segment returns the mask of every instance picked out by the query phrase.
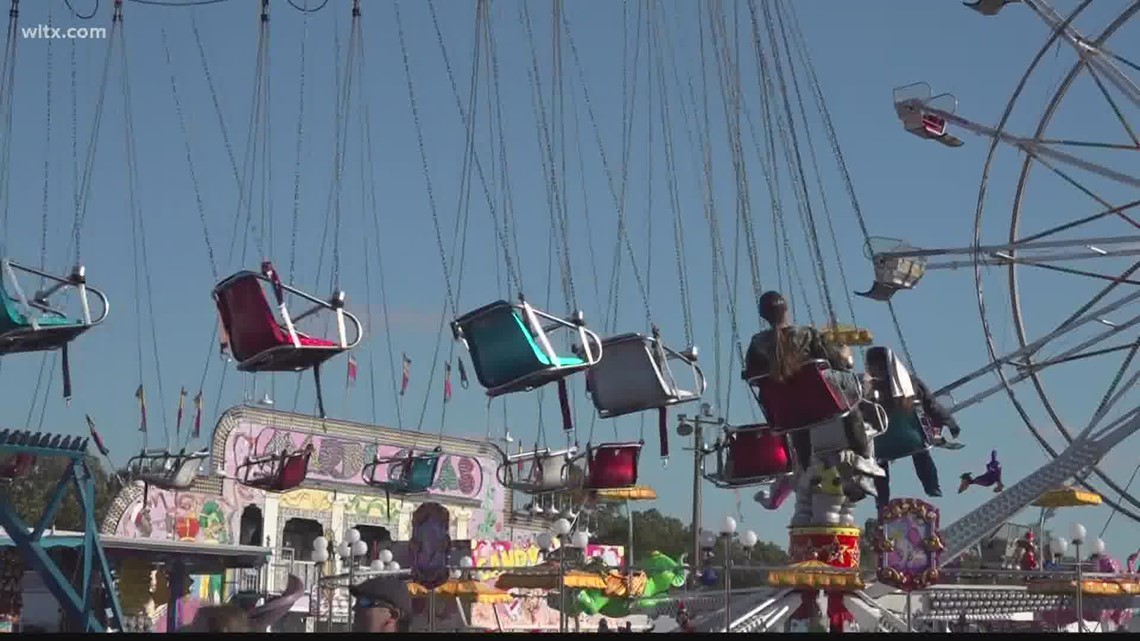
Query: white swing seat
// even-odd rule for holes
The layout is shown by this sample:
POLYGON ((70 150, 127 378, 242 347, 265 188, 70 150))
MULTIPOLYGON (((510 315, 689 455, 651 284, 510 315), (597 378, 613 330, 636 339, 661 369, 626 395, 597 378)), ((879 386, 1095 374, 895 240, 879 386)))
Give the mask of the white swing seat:
POLYGON ((774 433, 766 424, 725 426, 723 440, 716 444, 716 470, 704 474, 705 478, 720 488, 736 488, 768 484, 793 472, 793 459, 786 435, 774 433))
POLYGON ((451 323, 454 336, 468 349, 476 376, 489 397, 532 390, 592 367, 598 363, 602 354, 601 338, 586 328, 581 312, 568 319, 557 318, 533 307, 520 296, 520 301, 517 305, 500 300, 465 314, 451 323), (556 353, 548 334, 557 329, 567 329, 576 333, 582 356, 556 353))
POLYGON ((556 451, 545 448, 511 454, 499 450, 500 462, 495 475, 504 487, 529 494, 541 494, 569 489, 574 479, 581 476, 572 473, 577 455, 577 447, 572 447, 556 451))
POLYGON ((659 338, 635 333, 629 333, 607 338, 602 341, 602 356, 599 362, 586 372, 587 387, 600 418, 614 418, 622 415, 677 405, 699 399, 706 389, 705 377, 697 362, 697 349, 693 347, 683 352, 677 352, 665 346, 659 338), (692 373, 693 383, 690 389, 683 389, 677 384, 668 361, 681 362, 692 373))
MULTIPOLYGON (((812 453, 817 455, 833 453, 852 448, 847 437, 845 425, 847 419, 843 417, 827 421, 815 427, 811 432, 812 453)), ((877 403, 869 401, 861 401, 864 420, 863 427, 866 431, 868 441, 873 441, 885 432, 888 423, 888 419, 884 408, 877 403)))
POLYGON ((144 450, 130 460, 127 465, 128 477, 132 480, 140 481, 146 485, 165 490, 187 490, 197 477, 201 465, 209 455, 209 450, 205 449, 188 454, 183 450, 175 454, 165 450, 144 450))

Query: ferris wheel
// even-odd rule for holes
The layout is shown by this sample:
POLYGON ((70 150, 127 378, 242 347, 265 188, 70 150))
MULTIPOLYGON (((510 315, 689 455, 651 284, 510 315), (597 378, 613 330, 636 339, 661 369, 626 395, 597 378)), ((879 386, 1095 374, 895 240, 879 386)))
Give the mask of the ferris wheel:
POLYGON ((1140 428, 1140 340, 1138 304, 1140 297, 1140 198, 1140 126, 1140 40, 1126 33, 1139 27, 1140 0, 1111 5, 1082 0, 1065 16, 1044 0, 984 0, 965 4, 982 15, 1008 20, 1041 19, 1051 32, 1020 79, 998 122, 989 127, 958 113, 959 99, 920 82, 895 89, 893 106, 906 131, 953 149, 977 140, 989 145, 978 192, 972 244, 963 247, 917 248, 898 240, 877 238, 869 246, 876 284, 862 296, 890 303, 896 293, 916 287, 928 271, 973 267, 977 304, 990 362, 938 390, 954 413, 1004 392, 1033 438, 1056 461, 1063 451, 1085 448, 1081 460, 1047 482, 1056 484, 1074 476, 1085 485, 1102 489, 1106 505, 1140 523, 1140 500, 1133 494, 1134 462, 1106 466, 1106 453, 1140 428), (992 373, 999 381, 977 390, 992 373), (1119 478, 1126 466, 1133 477, 1119 478))

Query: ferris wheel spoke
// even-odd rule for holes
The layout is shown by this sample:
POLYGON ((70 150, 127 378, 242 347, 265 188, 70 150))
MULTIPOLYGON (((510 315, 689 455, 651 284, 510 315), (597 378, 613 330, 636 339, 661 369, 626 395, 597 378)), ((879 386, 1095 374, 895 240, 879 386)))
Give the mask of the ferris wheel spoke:
POLYGON ((1090 76, 1107 102, 1126 132, 1137 148, 1140 148, 1140 140, 1124 115, 1120 107, 1114 99, 1098 73, 1091 67, 1086 66, 1090 76))
POLYGON ((1096 221, 1111 215, 1117 215, 1134 226, 1140 226, 1140 224, 1128 217, 1124 212, 1140 205, 1140 200, 1136 200, 1129 203, 1100 212, 1077 220, 1064 223, 1019 239, 1021 243, 1031 242, 1045 238, 1054 234, 1096 221))
MULTIPOLYGON (((1027 359, 1038 352, 1047 345, 1056 341, 1071 332, 1093 322, 1103 323, 1103 319, 1112 312, 1140 299, 1140 291, 1136 291, 1096 309, 1087 304, 1076 314, 1049 333, 1017 350, 1002 356, 997 356, 989 363, 937 390, 933 396, 944 396, 965 385, 1007 365, 1023 365, 1027 359)), ((1117 334, 1140 322, 1140 316, 1122 325, 1115 324, 1107 331, 1055 357, 1060 358, 1071 356, 1099 342, 1117 334)), ((988 388, 961 402, 954 404, 950 411, 955 412, 976 404, 1003 389, 1004 385, 998 384, 988 388)), ((1017 382, 1025 379, 1018 377, 1017 382)))
MULTIPOLYGON (((1090 68, 1094 68, 1103 73, 1107 80, 1136 105, 1140 108, 1140 87, 1114 64, 1114 60, 1120 60, 1120 56, 1109 51, 1103 45, 1103 37, 1095 40, 1088 39, 1073 27, 1071 23, 1076 14, 1088 4, 1083 5, 1067 19, 1063 18, 1043 0, 1024 0, 1024 2, 1054 30, 1060 32, 1064 40, 1072 46, 1077 54, 1090 68)), ((1124 22, 1140 9, 1140 1, 1136 1, 1117 18, 1118 23, 1124 22)))
POLYGON ((1133 362, 1140 346, 1140 340, 1136 340, 1130 347, 1128 352, 1113 378, 1112 383, 1104 394, 1085 431, 1091 432, 1121 398, 1135 387, 1137 381, 1140 377, 1140 371, 1135 372, 1123 389, 1119 389, 1124 376, 1133 362))

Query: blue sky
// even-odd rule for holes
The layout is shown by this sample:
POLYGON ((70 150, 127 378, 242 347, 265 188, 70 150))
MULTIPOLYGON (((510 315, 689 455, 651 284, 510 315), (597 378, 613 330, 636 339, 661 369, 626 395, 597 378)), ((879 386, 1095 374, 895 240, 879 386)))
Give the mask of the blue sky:
MULTIPOLYGON (((325 399, 330 416, 476 438, 504 433, 503 402, 487 407, 478 385, 456 391, 443 419, 441 364, 456 346, 438 329, 447 299, 392 3, 363 3, 363 76, 353 81, 341 190, 339 248, 330 203, 336 129, 337 59, 343 66, 349 39, 349 1, 335 0, 309 16, 275 0, 271 10, 269 131, 270 184, 254 188, 253 216, 269 227, 231 247, 240 189, 219 125, 219 111, 239 170, 249 136, 258 22, 253 2, 222 2, 191 9, 127 3, 125 23, 138 183, 135 192, 144 219, 152 292, 136 315, 136 274, 127 181, 121 74, 113 61, 81 244, 92 284, 107 291, 113 303, 111 318, 72 349, 75 396, 70 408, 60 400, 58 363, 33 402, 42 357, 24 354, 5 358, 0 376, 9 400, 0 410, 5 425, 42 424, 43 429, 81 434, 85 412, 96 418, 119 463, 141 445, 134 394, 142 372, 150 405, 151 445, 162 445, 173 425, 179 387, 196 394, 207 362, 205 425, 223 408, 270 391, 280 408, 314 412, 311 376, 271 376, 221 375, 213 332, 212 274, 171 87, 173 73, 219 275, 256 267, 263 249, 287 275, 298 177, 295 285, 327 296, 334 254, 339 254, 339 285, 370 331, 356 353, 361 377, 347 392, 344 356, 325 366, 325 399), (413 360, 411 386, 398 411, 392 390, 402 352, 413 360), (360 116, 367 103, 373 160, 365 160, 360 116), (219 104, 215 109, 192 25, 196 23, 219 104), (305 93, 299 171, 295 171, 302 75, 305 93), (366 185, 376 191, 376 224, 366 185)), ((1048 35, 1041 21, 1020 5, 987 19, 951 3, 794 3, 871 234, 903 238, 920 247, 970 244, 988 141, 962 131, 967 146, 952 150, 905 134, 890 108, 893 87, 921 80, 959 97, 958 113, 984 125, 996 123, 1027 66, 1048 35)), ((17 53, 7 254, 36 265, 46 212, 48 265, 68 266, 77 164, 82 172, 107 41, 20 39, 17 53), (72 51, 78 104, 78 162, 74 161, 71 99, 72 51), (45 159, 50 188, 44 205, 45 159)), ((617 217, 583 97, 583 78, 611 171, 620 175, 623 89, 623 46, 632 50, 638 10, 603 1, 568 3, 565 12, 580 59, 582 77, 566 41, 562 60, 569 254, 578 302, 592 328, 604 329, 617 217)), ((731 331, 725 306, 714 323, 712 252, 704 215, 699 152, 689 144, 682 113, 699 114, 673 78, 702 80, 695 4, 668 2, 656 9, 670 41, 666 78, 694 336, 711 383, 708 398, 738 424, 755 416, 745 389, 728 367, 731 331), (720 387, 713 346, 720 333, 720 387)), ((530 300, 559 314, 569 307, 560 285, 529 76, 532 51, 517 2, 492 4, 509 181, 521 279, 530 300)), ((625 217, 653 316, 669 345, 684 346, 684 330, 657 93, 649 105, 646 78, 649 56, 643 35, 633 113, 625 217)), ((449 255, 458 211, 465 135, 427 4, 404 1, 400 9, 438 220, 449 255)), ((988 362, 972 269, 930 273, 917 290, 899 295, 896 306, 921 377, 936 388, 988 362)), ((1002 392, 960 415, 968 450, 937 454, 945 497, 937 501, 949 523, 987 497, 980 488, 955 495, 958 474, 981 471, 991 449, 998 449, 1008 485, 1046 460, 1002 392)), ((691 465, 675 434, 668 468, 659 463, 652 417, 593 421, 580 376, 572 383, 579 442, 647 439, 640 475, 661 495, 655 507, 688 519, 691 465)), ((871 282, 860 233, 811 99, 806 95, 810 135, 838 240, 820 236, 830 286, 841 321, 851 322, 838 264, 843 263, 851 290, 871 282)), ((736 308, 742 340, 758 329, 744 244, 735 242, 735 193, 719 84, 708 75, 714 192, 727 266, 740 254, 736 308)), ((478 174, 474 172, 463 265, 451 266, 459 313, 505 295, 503 262, 478 174)), ((1073 311, 1097 291, 1089 279, 1046 272, 1024 275, 1019 284, 1027 331, 1032 339, 1073 311)), ((1118 355, 1046 373, 1043 384, 1063 421, 1085 424, 1121 360, 1118 355)), ((1088 77, 1076 81, 1055 117, 1051 137, 1122 142, 1127 138, 1088 77)), ((1023 199, 1023 230, 1038 230, 1100 210, 1094 201, 1038 168, 1023 199)), ((465 105, 473 57, 474 3, 438 2, 439 27, 465 105)), ((1006 238, 1020 155, 1003 147, 990 170, 982 227, 986 243, 1006 238)), ((744 143, 763 288, 778 287, 768 192, 746 126, 744 143)), ((1064 49, 1047 53, 1012 113, 1009 130, 1028 135, 1074 55, 1064 49)), ((547 393, 511 397, 505 406, 512 434, 531 444, 540 434, 561 441, 554 388, 547 393)), ((480 89, 474 139, 501 217, 505 197, 486 93, 480 89)), ((994 269, 983 280, 996 350, 1016 348, 1004 272, 994 269)), ((109 6, 84 23, 56 0, 21 5, 20 26, 107 26, 109 6)), ((645 331, 645 307, 624 254, 616 332, 645 331)), ((548 119, 551 81, 550 6, 528 4, 548 119)), ((762 512, 742 489, 743 526, 782 544, 789 511, 762 512)), ((810 256, 784 166, 782 201, 797 267, 810 275, 810 256)), ((882 304, 855 298, 855 317, 884 343, 898 345, 882 304)), ((747 46, 740 65, 744 100, 755 119, 761 114, 755 56, 747 46)), ((710 524, 737 510, 735 493, 706 486, 704 518, 710 524)), ((1109 456, 1104 466, 1123 485, 1135 467, 1135 443, 1130 441, 1109 456)), ((916 496, 921 492, 908 463, 901 462, 893 475, 895 496, 916 496)), ((1055 528, 1078 518, 1098 533, 1109 512, 1100 508, 1058 515, 1055 528)), ((1105 537, 1111 546, 1132 546, 1136 527, 1118 516, 1105 537)), ((1090 33, 1126 4, 1107 1, 1077 23, 1090 33)), ((1135 156, 1097 150, 1086 157, 1135 174, 1135 156)), ((1117 184, 1087 179, 1093 191, 1118 204, 1135 199, 1117 184)), ((1115 219, 1067 237, 1122 235, 1129 226, 1115 219)), ((1046 433, 1056 436, 1030 386, 1017 387, 1046 433)), ((1118 53, 1134 60, 1125 26, 1110 42, 1118 53)), ((1081 268, 1121 272, 1127 265, 1103 260, 1081 268)), ((819 190, 809 177, 809 191, 823 232, 819 190)), ((747 4, 739 3, 739 34, 750 32, 747 4)), ((72 0, 77 11, 90 11, 91 0, 72 0)), ((988 375, 969 389, 982 389, 996 380, 988 375)), ((808 289, 818 316, 820 295, 808 289)))

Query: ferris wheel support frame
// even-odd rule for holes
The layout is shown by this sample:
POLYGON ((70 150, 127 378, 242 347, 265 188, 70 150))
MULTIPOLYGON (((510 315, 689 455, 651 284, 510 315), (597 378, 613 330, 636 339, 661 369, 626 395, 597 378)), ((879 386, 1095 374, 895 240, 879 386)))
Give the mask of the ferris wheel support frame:
MULTIPOLYGON (((1029 79, 1054 43, 1063 36, 1077 38, 1077 42, 1089 42, 1071 27, 1072 20, 1091 3, 1087 0, 1061 22, 1043 0, 1029 0, 1038 15, 1049 15, 1053 32, 1038 52, 1018 83, 994 131, 1002 134, 1029 79)), ((1087 50, 1078 50, 1079 59, 1058 86, 1040 118, 1032 139, 1039 142, 1080 70, 1088 63, 1090 72, 1096 69, 1112 77, 1123 75, 1111 63, 1101 58, 1094 60, 1083 54, 1087 50)), ((993 135, 983 168, 976 208, 974 244, 980 247, 989 176, 1000 142, 1009 142, 993 135)), ((1021 217, 1022 205, 1030 170, 1035 160, 1045 163, 1027 148, 1017 183, 1010 223, 1008 241, 1016 243, 1021 217)), ((1049 455, 1056 457, 1059 453, 1038 429, 1012 387, 1013 383, 999 366, 995 370, 1011 402, 1029 431, 1049 455)), ((1008 265, 1011 312, 1018 341, 1022 347, 1029 345, 1022 309, 1016 262, 1008 265)), ((1126 502, 1139 509, 1140 502, 1094 464, 1088 471, 1097 475, 1108 488, 1120 496, 1116 501, 1105 498, 1106 504, 1140 523, 1140 514, 1121 504, 1126 502)), ((1053 406, 1037 372, 1031 369, 1026 372, 1047 413, 1067 445, 1071 447, 1075 439, 1053 406)), ((996 360, 997 350, 987 317, 982 282, 982 263, 976 262, 974 267, 979 313, 991 359, 996 360)), ((1140 0, 1135 0, 1104 28, 1095 41, 1099 47, 1140 9, 1140 0)), ((1103 417, 1115 387, 1130 362, 1130 357, 1125 362, 1112 387, 1106 393, 1096 414, 1085 431, 1089 431, 1103 417)), ((1120 284, 1119 281, 1110 284, 1089 302, 1090 306, 1120 284)), ((1089 170, 1110 178, 1118 173, 1091 163, 1073 163, 1078 166, 1091 164, 1107 171, 1089 170)), ((1078 484, 1092 490, 1086 475, 1078 475, 1078 484)), ((1125 272, 1134 271, 1137 265, 1125 272)))
MULTIPOLYGON (((1082 350, 1140 322, 1138 317, 1119 325, 1100 316, 1140 296, 1134 293, 1089 314, 1089 310, 1122 283, 1136 284, 1128 278, 1140 268, 1140 261, 1116 277, 1055 266, 1049 263, 1100 257, 1133 255, 1130 237, 1118 237, 1110 240, 1126 247, 1109 252, 1095 247, 1091 240, 1035 242, 1042 238, 1115 213, 1135 225, 1122 211, 1140 205, 1140 201, 1116 208, 1044 160, 1050 158, 1130 186, 1140 186, 1140 179, 1050 148, 1050 144, 1079 144, 1072 141, 1043 139, 1043 134, 1081 69, 1086 67, 1104 92, 1098 70, 1133 101, 1140 105, 1140 91, 1103 54, 1108 51, 1101 45, 1140 9, 1140 0, 1134 0, 1093 41, 1085 38, 1069 25, 1092 2, 1086 0, 1063 21, 1042 0, 1028 0, 1031 6, 1054 30, 1050 38, 1042 46, 1019 81, 996 127, 988 127, 953 114, 958 100, 949 94, 934 95, 928 84, 917 83, 896 89, 895 110, 908 132, 955 147, 962 143, 946 132, 947 121, 991 139, 977 197, 973 245, 969 248, 918 250, 903 246, 874 255, 877 287, 883 274, 891 279, 883 283, 888 297, 895 291, 912 288, 924 274, 926 256, 970 255, 972 261, 947 261, 929 266, 935 269, 946 269, 973 264, 979 313, 991 363, 935 392, 939 396, 991 372, 998 374, 1000 383, 951 408, 951 412, 962 410, 1004 389, 1028 430, 1049 455, 1055 458, 1060 455, 1034 424, 1012 384, 1029 379, 1052 421, 1071 449, 1075 439, 1054 408, 1037 373, 1048 366, 1121 349, 1131 350, 1082 435, 1090 432, 1124 393, 1116 391, 1140 344, 1098 351, 1094 354, 1076 355, 1082 350), (1017 265, 1034 266, 1113 281, 1045 337, 1029 342, 1023 320, 1017 276, 1017 265), (1030 169, 1036 160, 1105 206, 1105 211, 1018 239, 1021 208, 1030 169), (1077 49, 1079 59, 1053 93, 1031 139, 1005 133, 1006 125, 1029 80, 1050 48, 1062 36, 1077 49), (982 246, 982 220, 985 210, 989 174, 1000 142, 1026 152, 1017 185, 1007 245, 982 246), (1000 356, 988 321, 982 281, 982 267, 995 264, 1007 266, 1012 314, 1020 348, 1007 356, 1000 356), (1112 329, 1042 363, 1032 363, 1028 359, 1050 341, 1094 319, 1112 329), (1045 255, 1015 256, 1014 251, 1045 248, 1058 250, 1045 255), (926 95, 900 98, 900 91, 924 86, 926 95), (897 273, 905 259, 918 258, 920 266, 897 273), (954 103, 950 110, 936 108, 930 104, 949 97, 954 103), (1060 249, 1083 245, 1088 253, 1064 253, 1060 249), (1013 365, 1018 371, 1017 376, 1009 377, 1002 365, 1013 365)), ((1140 509, 1140 502, 1093 464, 1075 476, 1079 484, 1093 490, 1086 480, 1088 473, 1094 473, 1125 501, 1140 509)), ((1140 143, 1108 92, 1104 94, 1137 147, 1140 143)), ((1139 523, 1138 513, 1106 498, 1104 502, 1139 523)), ((1130 149, 1135 146, 1091 143, 1084 146, 1130 149)), ((1139 373, 1123 388, 1126 392, 1140 377, 1139 373)))

